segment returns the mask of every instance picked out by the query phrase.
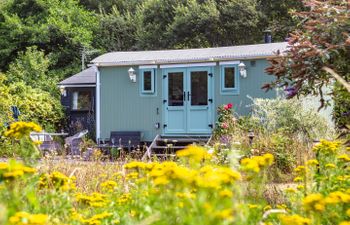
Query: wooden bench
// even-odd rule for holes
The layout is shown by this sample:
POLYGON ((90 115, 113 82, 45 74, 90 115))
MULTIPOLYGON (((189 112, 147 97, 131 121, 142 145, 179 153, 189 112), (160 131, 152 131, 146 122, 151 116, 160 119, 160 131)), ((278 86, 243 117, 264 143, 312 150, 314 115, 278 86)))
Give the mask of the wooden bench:
POLYGON ((140 145, 141 139, 141 132, 139 131, 111 131, 110 135, 109 144, 109 145, 113 146, 117 146, 123 148, 131 149, 135 149, 140 145))

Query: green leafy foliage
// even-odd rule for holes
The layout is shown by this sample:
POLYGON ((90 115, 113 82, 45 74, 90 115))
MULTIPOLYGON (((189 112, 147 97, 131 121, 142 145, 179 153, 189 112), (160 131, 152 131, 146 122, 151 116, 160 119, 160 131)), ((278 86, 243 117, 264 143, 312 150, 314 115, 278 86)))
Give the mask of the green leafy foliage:
POLYGON ((94 14, 83 9, 76 0, 66 0, 62 1, 56 0, 32 0, 28 1, 20 0, 7 0, 1 5, 0 12, 0 68, 6 70, 10 62, 14 61, 18 53, 26 50, 27 47, 36 46, 47 53, 52 53, 52 68, 57 69, 72 66, 72 62, 77 62, 80 58, 80 48, 90 45, 93 38, 92 29, 96 24, 96 20, 94 14))

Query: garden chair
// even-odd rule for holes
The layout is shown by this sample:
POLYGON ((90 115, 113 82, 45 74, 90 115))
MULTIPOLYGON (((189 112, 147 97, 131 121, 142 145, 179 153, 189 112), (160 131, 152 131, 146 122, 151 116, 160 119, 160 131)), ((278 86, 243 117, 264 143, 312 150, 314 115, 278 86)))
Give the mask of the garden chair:
POLYGON ((76 155, 80 155, 80 143, 82 142, 82 138, 88 133, 88 130, 84 130, 72 136, 65 138, 65 145, 69 150, 69 154, 73 156, 76 155))
POLYGON ((58 142, 54 141, 51 135, 46 133, 47 132, 43 131, 39 133, 35 132, 31 132, 30 135, 31 140, 39 142, 41 142, 42 143, 38 146, 39 150, 43 153, 44 156, 46 153, 50 153, 57 152, 61 147, 61 146, 58 142))

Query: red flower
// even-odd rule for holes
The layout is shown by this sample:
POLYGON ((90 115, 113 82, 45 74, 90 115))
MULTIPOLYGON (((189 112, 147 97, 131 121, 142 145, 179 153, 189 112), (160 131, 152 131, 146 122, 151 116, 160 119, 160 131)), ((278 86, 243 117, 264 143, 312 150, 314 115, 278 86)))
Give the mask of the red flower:
POLYGON ((225 108, 223 109, 227 110, 231 109, 233 105, 231 104, 233 103, 229 103, 223 107, 225 108))

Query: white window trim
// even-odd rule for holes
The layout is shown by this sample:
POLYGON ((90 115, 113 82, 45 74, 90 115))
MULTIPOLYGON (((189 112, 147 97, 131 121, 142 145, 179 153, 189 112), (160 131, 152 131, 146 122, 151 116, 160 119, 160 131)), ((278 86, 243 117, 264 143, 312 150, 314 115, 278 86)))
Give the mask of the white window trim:
POLYGON ((143 65, 138 67, 140 68, 138 69, 142 69, 140 70, 145 69, 156 69, 157 67, 157 65, 143 65))
POLYGON ((160 68, 176 68, 193 67, 207 67, 216 66, 216 63, 214 62, 212 63, 200 63, 184 64, 168 64, 160 65, 160 68))
POLYGON ((156 94, 156 81, 155 68, 151 69, 149 68, 145 68, 147 69, 141 69, 139 70, 140 78, 140 92, 141 96, 155 96, 156 94), (151 72, 151 90, 144 90, 144 72, 151 72))
POLYGON ((219 62, 220 67, 222 65, 235 65, 240 63, 240 61, 221 61, 223 62, 219 62))
POLYGON ((239 95, 240 90, 239 77, 238 64, 234 63, 236 64, 229 64, 221 65, 220 68, 220 91, 221 95, 239 95), (226 88, 225 85, 225 68, 235 68, 234 81, 235 79, 235 87, 233 88, 226 88))

